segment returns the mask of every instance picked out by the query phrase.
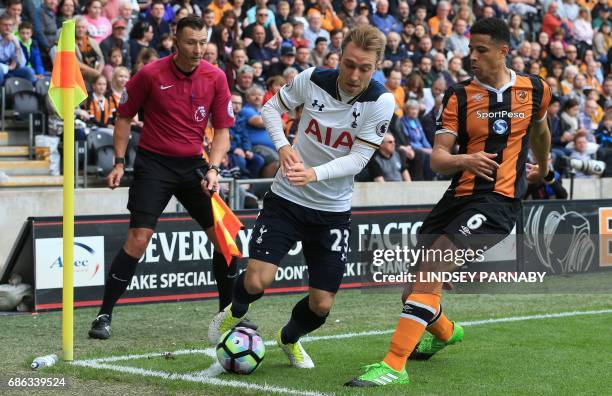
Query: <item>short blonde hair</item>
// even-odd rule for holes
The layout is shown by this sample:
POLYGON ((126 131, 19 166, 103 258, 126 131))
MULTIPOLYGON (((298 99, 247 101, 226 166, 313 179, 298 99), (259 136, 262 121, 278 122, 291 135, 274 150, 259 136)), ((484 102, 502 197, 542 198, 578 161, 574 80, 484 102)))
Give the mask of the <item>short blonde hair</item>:
POLYGON ((363 50, 376 52, 378 61, 383 59, 386 43, 386 37, 374 26, 369 25, 356 28, 350 31, 344 39, 342 45, 342 51, 344 52, 348 44, 352 42, 357 47, 363 50))
POLYGON ((115 80, 117 77, 119 73, 123 72, 127 74, 129 77, 130 73, 129 71, 126 67, 122 66, 118 66, 114 68, 112 74, 112 80, 115 80))

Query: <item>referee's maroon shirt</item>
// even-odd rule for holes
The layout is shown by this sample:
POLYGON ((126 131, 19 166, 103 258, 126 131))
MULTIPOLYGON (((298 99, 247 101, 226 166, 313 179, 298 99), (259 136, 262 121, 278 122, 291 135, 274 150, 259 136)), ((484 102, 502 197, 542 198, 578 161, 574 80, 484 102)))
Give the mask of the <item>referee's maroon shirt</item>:
POLYGON ((234 117, 230 93, 224 73, 219 69, 203 61, 191 75, 186 76, 177 69, 172 56, 168 56, 145 66, 128 82, 123 96, 118 111, 119 116, 132 118, 140 108, 144 108, 144 124, 139 143, 139 147, 156 153, 168 156, 184 157, 201 155, 203 151, 202 145, 206 126, 210 115, 213 128, 228 128, 234 125, 234 117))

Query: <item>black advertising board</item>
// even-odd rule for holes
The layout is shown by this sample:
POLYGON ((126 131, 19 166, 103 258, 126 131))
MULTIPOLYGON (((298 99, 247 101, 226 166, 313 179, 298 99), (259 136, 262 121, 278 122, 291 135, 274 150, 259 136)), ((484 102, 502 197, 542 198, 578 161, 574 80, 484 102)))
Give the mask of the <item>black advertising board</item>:
MULTIPOLYGON (((146 252, 138 266, 130 286, 119 304, 191 300, 217 297, 217 293, 211 268, 212 244, 197 223, 185 214, 163 214, 146 252)), ((125 215, 109 216, 84 216, 75 218, 75 307, 96 306, 101 303, 105 278, 115 254, 124 242, 129 224, 129 216, 125 215)), ((354 208, 352 218, 352 228, 345 274, 342 288, 357 288, 362 286, 364 268, 358 264, 361 250, 376 248, 391 243, 402 243, 402 238, 413 240, 422 222, 432 206, 409 207, 354 208)), ((35 307, 37 311, 61 309, 62 265, 62 224, 59 218, 31 218, 32 225, 35 289, 35 307)), ((266 293, 287 293, 307 290, 307 273, 299 242, 289 253, 283 261, 272 286, 266 293)), ((245 268, 248 255, 248 243, 257 211, 238 211, 237 214, 245 226, 238 236, 237 243, 244 256, 240 261, 239 268, 245 268)))
POLYGON ((570 201, 557 200, 553 201, 523 201, 521 238, 522 242, 521 263, 521 270, 528 271, 546 271, 549 275, 600 271, 612 268, 612 200, 576 200, 570 201))
MULTIPOLYGON (((469 264, 469 271, 545 271, 550 275, 565 273, 598 271, 612 268, 612 200, 592 201, 527 201, 523 203, 521 221, 516 230, 505 242, 495 247, 497 252, 480 265, 469 264)), ((120 304, 129 304, 214 298, 217 294, 211 267, 212 245, 200 227, 187 214, 166 214, 161 217, 154 235, 120 304)), ((418 231, 431 206, 355 208, 353 212, 348 256, 342 288, 359 288, 363 286, 386 286, 372 284, 370 264, 373 250, 413 245, 418 231)), ((128 215, 84 216, 75 218, 75 307, 100 305, 106 275, 114 256, 125 240, 129 222, 128 215)), ((61 218, 53 218, 31 218, 32 243, 24 244, 27 255, 33 258, 33 282, 35 286, 35 311, 61 309, 62 265, 61 218)), ((275 281, 265 293, 287 293, 306 291, 308 282, 307 268, 298 242, 283 260, 275 281)), ((238 265, 244 269, 248 255, 248 243, 257 211, 241 211, 236 213, 246 227, 238 234, 237 243, 244 256, 238 265)))

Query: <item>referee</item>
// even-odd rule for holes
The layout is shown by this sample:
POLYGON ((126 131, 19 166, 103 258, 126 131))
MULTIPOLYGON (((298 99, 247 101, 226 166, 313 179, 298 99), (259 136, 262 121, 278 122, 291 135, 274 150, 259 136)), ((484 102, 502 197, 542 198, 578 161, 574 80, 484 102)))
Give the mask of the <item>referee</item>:
POLYGON ((140 109, 144 110, 144 122, 134 167, 134 179, 129 191, 130 225, 126 242, 114 258, 106 282, 102 306, 89 331, 90 338, 109 339, 113 306, 125 291, 152 236, 160 215, 173 195, 181 202, 193 219, 199 223, 215 246, 213 258, 213 271, 217 281, 220 298, 220 309, 224 308, 231 300, 235 269, 228 268, 214 236, 210 192, 218 189, 219 164, 229 149, 229 128, 235 123, 230 93, 224 72, 202 60, 207 40, 206 30, 200 18, 187 16, 178 22, 175 40, 176 54, 147 65, 129 81, 121 97, 114 134, 115 164, 107 179, 110 189, 118 187, 124 172, 125 153, 129 137, 131 120, 140 109), (209 165, 202 158, 203 135, 210 116, 214 134, 209 165), (198 170, 205 176, 201 181, 198 170))

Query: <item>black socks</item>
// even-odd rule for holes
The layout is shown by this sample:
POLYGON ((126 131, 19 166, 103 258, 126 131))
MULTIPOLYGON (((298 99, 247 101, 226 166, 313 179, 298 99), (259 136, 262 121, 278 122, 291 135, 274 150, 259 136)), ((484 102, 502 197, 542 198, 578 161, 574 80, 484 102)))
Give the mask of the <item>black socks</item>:
POLYGON ((237 318, 241 318, 246 315, 249 305, 263 296, 263 292, 255 295, 249 294, 245 288, 244 284, 246 271, 240 274, 236 280, 233 296, 231 310, 233 316, 237 318))
POLYGON ((213 255, 212 266, 213 272, 217 285, 219 296, 219 311, 221 311, 232 302, 232 296, 235 282, 238 275, 237 266, 237 259, 233 257, 229 266, 228 266, 224 257, 220 252, 214 251, 213 255))
POLYGON ((325 322, 328 314, 323 317, 318 315, 309 308, 309 297, 306 296, 296 304, 292 311, 291 317, 288 323, 282 328, 281 335, 281 340, 284 344, 297 342, 300 337, 313 331, 322 326, 325 322))
POLYGON ((139 259, 129 256, 122 247, 113 260, 106 282, 103 302, 98 315, 106 314, 110 317, 115 304, 128 287, 135 272, 139 259))

